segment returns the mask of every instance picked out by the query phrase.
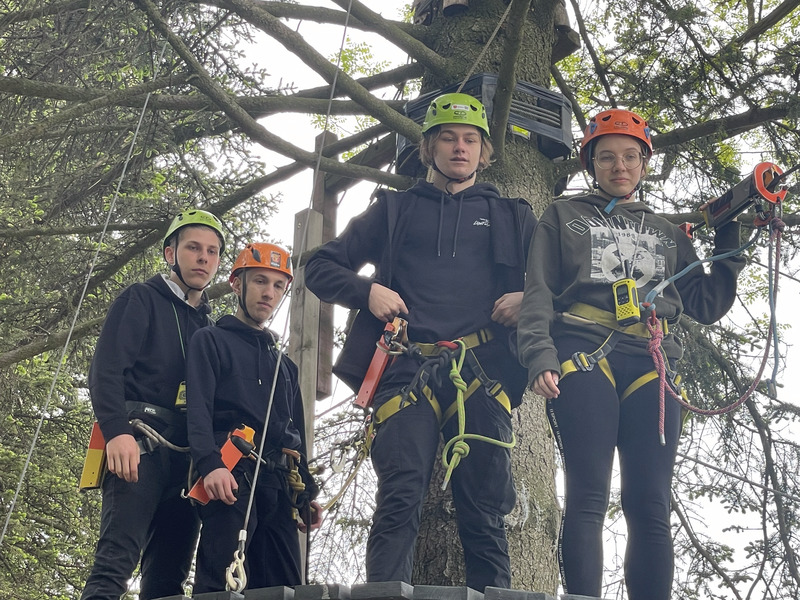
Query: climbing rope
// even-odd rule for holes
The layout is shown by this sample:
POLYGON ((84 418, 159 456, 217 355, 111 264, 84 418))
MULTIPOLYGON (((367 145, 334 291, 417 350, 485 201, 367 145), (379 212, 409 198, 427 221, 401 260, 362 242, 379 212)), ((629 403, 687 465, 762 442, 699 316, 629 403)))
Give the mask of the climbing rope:
MULTIPOLYGON (((71 323, 66 336, 48 394, 40 412, 40 417, 27 454, 14 495, 11 501, 0 536, 0 548, 3 542, 33 455, 46 416, 62 369, 65 363, 66 353, 72 338, 83 303, 88 292, 89 283, 92 279, 99 257, 105 246, 104 242, 113 213, 137 142, 152 93, 148 92, 145 98, 114 193, 108 207, 105 220, 88 269, 81 292, 78 299, 71 323)), ((168 43, 164 42, 152 78, 157 78, 168 43)))
MULTIPOLYGON (((729 413, 736 410, 749 399, 760 382, 769 359, 771 346, 775 348, 773 357, 775 365, 772 379, 768 382, 770 394, 774 395, 775 381, 779 359, 778 343, 772 346, 773 337, 777 340, 776 301, 778 285, 781 235, 785 227, 784 221, 774 216, 768 223, 771 231, 769 241, 769 297, 770 319, 764 351, 757 374, 749 387, 741 397, 727 406, 715 409, 703 409, 692 405, 688 402, 667 383, 666 372, 666 364, 661 345, 664 336, 660 321, 656 315, 655 305, 650 301, 655 296, 654 291, 667 287, 662 283, 647 295, 643 307, 650 312, 647 321, 647 327, 651 337, 648 343, 648 350, 652 357, 659 380, 659 437, 661 444, 665 444, 664 426, 665 412, 665 391, 684 408, 694 413, 706 416, 713 416, 729 413), (776 267, 772 269, 772 244, 774 240, 776 267)), ((738 254, 755 242, 763 227, 759 227, 757 235, 749 242, 739 249, 712 257, 703 261, 697 261, 666 281, 673 282, 703 262, 710 262, 738 254)))
MULTIPOLYGON (((243 567, 245 559, 245 551, 247 531, 254 502, 255 492, 262 462, 257 460, 243 525, 239 535, 239 544, 231 564, 226 571, 226 584, 229 591, 242 591, 246 585, 246 576, 233 575, 236 573, 244 574, 243 567)), ((327 130, 329 120, 348 29, 352 5, 352 0, 348 5, 336 66, 329 96, 323 131, 327 130)), ((261 439, 259 447, 264 451, 267 431, 272 410, 278 377, 284 352, 283 346, 279 345, 277 354, 275 370, 269 396, 261 439)), ((312 191, 308 204, 308 209, 312 209, 315 190, 317 183, 324 146, 320 143, 312 178, 313 184, 312 191)), ((289 484, 296 496, 304 491, 305 487, 301 479, 298 485, 299 474, 296 470, 288 476, 289 484), (299 485, 304 486, 298 492, 299 485)), ((307 243, 309 224, 308 216, 303 225, 300 241, 300 251, 304 249, 307 243)), ((310 522, 307 533, 305 581, 308 582, 310 538, 310 522)), ((272 316, 270 323, 280 311, 288 295, 284 295, 272 316)), ((284 331, 281 339, 286 339, 288 320, 284 323, 284 331)))
POLYGON ((470 448, 466 440, 474 440, 488 443, 509 449, 513 448, 516 444, 516 437, 512 431, 512 442, 505 442, 483 435, 466 433, 466 415, 464 395, 468 386, 461 376, 461 373, 467 350, 463 340, 459 339, 450 343, 458 346, 457 357, 451 357, 451 368, 448 375, 456 390, 456 402, 458 422, 458 434, 452 438, 445 444, 442 454, 442 463, 446 470, 441 490, 445 490, 455 469, 463 458, 468 455, 470 448), (449 453, 452 448, 452 455, 448 458, 449 453))

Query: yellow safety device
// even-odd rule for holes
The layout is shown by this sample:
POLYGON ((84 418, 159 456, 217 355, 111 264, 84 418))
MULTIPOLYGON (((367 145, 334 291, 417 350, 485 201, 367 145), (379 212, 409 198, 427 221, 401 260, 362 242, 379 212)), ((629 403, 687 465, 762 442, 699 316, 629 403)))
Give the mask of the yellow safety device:
POLYGON ((619 325, 625 327, 639 322, 641 318, 641 314, 636 283, 632 278, 624 278, 613 283, 613 290, 616 319, 619 325))
POLYGON ((82 473, 80 480, 79 487, 80 491, 91 489, 95 489, 101 487, 106 470, 106 460, 105 441, 97 421, 93 423, 82 473))

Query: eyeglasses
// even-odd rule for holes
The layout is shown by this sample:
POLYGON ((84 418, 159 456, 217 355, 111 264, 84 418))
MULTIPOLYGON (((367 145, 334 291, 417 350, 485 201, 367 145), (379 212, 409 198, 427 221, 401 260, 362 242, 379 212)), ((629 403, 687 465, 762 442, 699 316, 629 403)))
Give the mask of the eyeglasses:
POLYGON ((597 167, 606 170, 613 168, 616 164, 618 158, 621 158, 624 168, 631 169, 638 167, 642 164, 643 154, 636 152, 628 152, 619 157, 615 154, 611 152, 602 152, 593 158, 593 159, 597 167))

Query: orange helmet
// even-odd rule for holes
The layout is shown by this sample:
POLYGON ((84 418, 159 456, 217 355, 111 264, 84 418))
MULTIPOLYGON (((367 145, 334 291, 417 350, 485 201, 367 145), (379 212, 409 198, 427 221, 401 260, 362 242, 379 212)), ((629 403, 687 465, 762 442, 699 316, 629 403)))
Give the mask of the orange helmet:
POLYGON ((288 276, 290 283, 293 278, 293 273, 290 253, 285 249, 272 243, 249 243, 240 253, 233 265, 229 280, 232 283, 240 270, 246 268, 265 268, 277 271, 283 273, 288 276))
POLYGON ((622 109, 609 109, 592 117, 585 131, 580 150, 580 161, 585 170, 594 176, 594 170, 591 162, 593 146, 597 139, 603 135, 614 134, 629 135, 639 140, 645 144, 648 159, 653 155, 651 132, 646 120, 634 112, 622 109))

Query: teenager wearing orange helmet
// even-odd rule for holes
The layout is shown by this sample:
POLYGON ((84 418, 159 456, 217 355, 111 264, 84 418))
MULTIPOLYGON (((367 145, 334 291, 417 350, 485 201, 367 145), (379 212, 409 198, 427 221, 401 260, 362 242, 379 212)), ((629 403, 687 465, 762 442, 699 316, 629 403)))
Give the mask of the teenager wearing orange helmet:
POLYGON ((255 491, 245 550, 248 587, 294 586, 302 583, 298 526, 293 516, 294 507, 312 508, 311 527, 319 527, 322 510, 314 500, 316 486, 305 468, 300 470, 307 488, 298 500, 288 493, 284 467, 287 460, 284 449, 299 452, 303 468, 307 454, 303 406, 299 388, 297 366, 286 356, 278 353, 276 334, 264 327, 279 305, 293 278, 291 259, 285 248, 269 243, 250 243, 243 249, 234 263, 229 280, 238 301, 237 313, 221 317, 214 328, 193 339, 188 352, 187 379, 187 414, 191 454, 211 502, 199 509, 203 525, 198 548, 194 594, 226 590, 226 571, 238 546, 238 533, 244 525, 255 469, 255 461, 241 460, 231 473, 222 462, 220 451, 230 432, 244 424, 255 430, 254 440, 259 445, 265 426, 267 430, 265 448, 257 449, 260 455, 278 465, 278 469, 261 468, 255 491))
MULTIPOLYGON (((628 110, 610 109, 590 119, 579 154, 584 167, 594 179, 594 189, 586 195, 555 201, 544 211, 532 243, 518 330, 519 351, 532 390, 547 399, 547 415, 563 459, 566 483, 565 504, 559 539, 559 557, 564 590, 570 594, 601 597, 603 568, 603 524, 608 504, 614 451, 619 455, 622 507, 629 533, 624 568, 629 600, 669 600, 673 573, 673 552, 670 525, 670 487, 681 422, 679 404, 667 394, 663 442, 659 435, 659 380, 648 347, 650 335, 637 299, 698 259, 688 235, 636 199, 653 151, 650 128, 644 118, 628 110)), ((714 323, 731 308, 744 259, 737 256, 714 262, 708 274, 699 266, 665 288, 656 303, 664 329, 662 350, 672 371, 683 350, 670 330, 684 313, 703 324, 714 323)), ((734 222, 716 232, 715 255, 739 247, 739 225, 734 222)))

